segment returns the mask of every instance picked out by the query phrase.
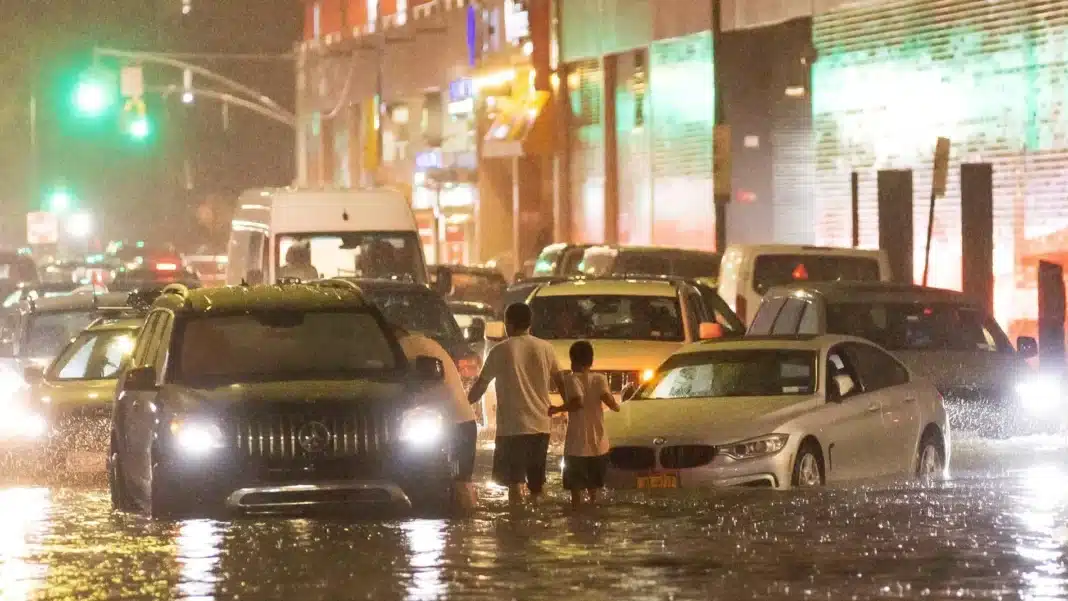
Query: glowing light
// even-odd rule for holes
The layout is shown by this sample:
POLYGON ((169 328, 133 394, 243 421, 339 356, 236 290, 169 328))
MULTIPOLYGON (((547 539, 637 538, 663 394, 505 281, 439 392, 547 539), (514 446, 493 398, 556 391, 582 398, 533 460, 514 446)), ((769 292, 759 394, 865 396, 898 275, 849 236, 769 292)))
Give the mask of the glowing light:
POLYGON ((104 83, 93 80, 88 80, 78 83, 74 93, 74 105, 83 116, 90 117, 97 117, 108 109, 112 100, 110 91, 104 83))
POLYGON ((74 238, 86 238, 92 233, 92 220, 90 215, 85 212, 79 212, 70 216, 66 224, 67 233, 74 238))
POLYGON ((474 89, 479 90, 504 86, 514 82, 517 76, 516 69, 507 69, 501 71, 490 73, 473 79, 474 89))
POLYGON ((402 527, 405 533, 410 553, 409 563, 413 574, 407 586, 407 599, 414 601, 431 601, 443 598, 447 589, 442 560, 446 543, 446 522, 442 520, 415 520, 404 523, 402 527))

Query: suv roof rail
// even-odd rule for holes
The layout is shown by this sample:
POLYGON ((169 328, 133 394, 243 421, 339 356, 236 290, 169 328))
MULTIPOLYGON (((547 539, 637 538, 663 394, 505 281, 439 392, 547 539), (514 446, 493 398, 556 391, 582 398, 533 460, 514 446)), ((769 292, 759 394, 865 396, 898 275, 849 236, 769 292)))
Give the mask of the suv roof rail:
POLYGON ((160 292, 160 295, 174 294, 183 297, 187 297, 189 293, 189 289, 186 285, 179 283, 174 283, 166 285, 160 292))
POLYGON ((328 279, 318 280, 308 283, 312 285, 329 288, 354 290, 358 292, 362 291, 356 283, 339 278, 330 278, 328 279))

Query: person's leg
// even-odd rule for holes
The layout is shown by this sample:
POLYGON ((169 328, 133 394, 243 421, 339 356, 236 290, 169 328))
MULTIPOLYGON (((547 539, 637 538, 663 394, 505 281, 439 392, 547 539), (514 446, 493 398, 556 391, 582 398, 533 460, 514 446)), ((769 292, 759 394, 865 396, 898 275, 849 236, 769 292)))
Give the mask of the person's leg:
POLYGON ((522 469, 523 464, 520 444, 518 444, 519 436, 500 436, 496 438, 493 463, 493 479, 497 484, 508 487, 508 499, 510 504, 519 504, 522 500, 521 484, 523 477, 522 469))
POLYGON ((564 458, 562 476, 562 487, 569 492, 571 508, 576 509, 582 504, 582 492, 583 486, 579 480, 577 472, 580 466, 576 457, 566 456, 564 458))
POLYGON ((526 435, 526 476, 531 502, 537 502, 540 498, 546 478, 547 462, 547 457, 550 435, 546 434, 538 434, 526 435))
POLYGON ((477 436, 477 424, 474 420, 454 426, 453 437, 453 453, 454 459, 457 463, 457 471, 454 492, 456 506, 465 511, 473 510, 477 502, 477 492, 473 484, 473 476, 476 456, 477 436))
POLYGON ((596 505, 598 501, 600 489, 596 488, 588 488, 587 491, 589 503, 592 505, 596 505))

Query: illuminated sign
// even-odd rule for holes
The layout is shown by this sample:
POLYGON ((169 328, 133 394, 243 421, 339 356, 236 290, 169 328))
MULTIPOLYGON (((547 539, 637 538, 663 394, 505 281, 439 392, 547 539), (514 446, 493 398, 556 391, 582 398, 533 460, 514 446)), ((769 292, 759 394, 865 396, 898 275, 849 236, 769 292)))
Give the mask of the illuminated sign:
POLYGON ((458 102, 474 97, 474 83, 472 79, 468 78, 462 78, 449 83, 449 99, 453 102, 458 102))
POLYGON ((523 40, 529 37, 530 33, 529 18, 529 13, 524 0, 506 0, 504 10, 504 25, 506 39, 510 42, 515 43, 523 40))

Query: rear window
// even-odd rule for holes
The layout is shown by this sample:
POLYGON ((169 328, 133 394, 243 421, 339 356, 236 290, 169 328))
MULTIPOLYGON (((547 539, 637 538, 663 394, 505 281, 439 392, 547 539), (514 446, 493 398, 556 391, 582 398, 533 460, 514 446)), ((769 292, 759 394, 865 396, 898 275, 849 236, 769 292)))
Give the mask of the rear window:
POLYGON ((755 260, 753 281, 755 291, 762 294, 772 287, 799 282, 860 281, 880 281, 879 263, 876 259, 867 257, 814 255, 760 255, 755 260))
POLYGON ((690 279, 703 278, 714 278, 718 277, 720 262, 720 256, 711 254, 706 256, 698 256, 679 258, 674 261, 673 275, 690 279))
POLYGON ((827 328, 829 333, 853 335, 865 338, 891 351, 922 351, 941 350, 995 352, 1013 352, 1006 334, 992 320, 985 318, 981 312, 973 308, 956 304, 880 303, 842 303, 827 306, 827 328))

